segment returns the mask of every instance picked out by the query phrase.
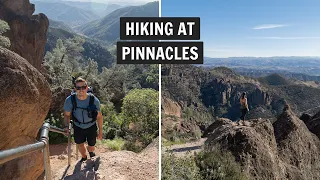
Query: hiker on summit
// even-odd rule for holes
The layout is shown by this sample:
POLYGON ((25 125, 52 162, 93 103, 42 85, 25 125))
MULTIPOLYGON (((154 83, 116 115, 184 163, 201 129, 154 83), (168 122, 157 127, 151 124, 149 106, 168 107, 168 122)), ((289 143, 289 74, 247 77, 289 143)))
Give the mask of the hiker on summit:
POLYGON ((86 80, 78 77, 75 81, 75 92, 66 98, 64 105, 64 109, 65 131, 68 135, 70 119, 73 119, 74 137, 75 143, 79 145, 79 150, 82 156, 81 162, 87 160, 86 148, 84 144, 87 140, 88 145, 87 149, 91 158, 95 156, 94 149, 95 151, 96 138, 102 141, 102 130, 103 118, 102 114, 100 110, 100 100, 91 93, 88 93, 88 86, 86 80))
POLYGON ((241 120, 245 120, 245 116, 249 110, 247 101, 247 97, 245 92, 244 91, 240 99, 240 106, 241 114, 242 114, 240 118, 241 120))

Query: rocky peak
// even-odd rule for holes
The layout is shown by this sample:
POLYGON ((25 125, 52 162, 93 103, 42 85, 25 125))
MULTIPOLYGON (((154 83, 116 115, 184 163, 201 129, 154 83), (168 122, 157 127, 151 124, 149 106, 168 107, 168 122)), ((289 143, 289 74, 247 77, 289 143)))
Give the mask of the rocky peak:
POLYGON ((301 120, 297 118, 291 110, 290 106, 285 105, 282 113, 278 118, 276 122, 272 124, 268 119, 261 119, 249 121, 232 122, 228 119, 221 119, 215 122, 207 128, 207 134, 206 149, 211 149, 220 146, 231 152, 242 165, 244 172, 246 172, 250 179, 317 179, 320 175, 320 141, 314 134, 309 131, 305 124, 301 120))
POLYGON ((274 126, 274 130, 277 141, 280 141, 287 138, 287 137, 291 132, 296 130, 299 126, 301 123, 301 121, 297 118, 296 118, 288 104, 285 104, 282 112, 274 123, 273 126, 274 126))
POLYGON ((44 14, 32 15, 35 10, 35 6, 28 1, 30 0, 0 0, 0 18, 8 23, 11 29, 3 35, 7 36, 11 42, 11 46, 9 49, 15 52, 27 60, 32 65, 39 70, 41 69, 41 64, 43 60, 45 45, 47 40, 46 35, 49 24, 48 18, 44 14))
POLYGON ((1 0, 0 2, 2 6, 6 7, 7 9, 12 11, 13 12, 18 15, 26 15, 30 17, 34 13, 35 9, 35 5, 30 3, 29 0, 1 0))

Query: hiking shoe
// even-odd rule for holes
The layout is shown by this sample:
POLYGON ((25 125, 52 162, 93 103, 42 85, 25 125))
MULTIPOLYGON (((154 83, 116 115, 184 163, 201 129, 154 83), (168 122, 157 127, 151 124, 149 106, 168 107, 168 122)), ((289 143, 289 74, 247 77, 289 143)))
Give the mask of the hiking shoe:
POLYGON ((84 159, 83 156, 80 161, 82 162, 87 160, 87 155, 84 159))
POLYGON ((94 157, 95 155, 95 153, 93 152, 89 152, 90 156, 90 158, 94 157))

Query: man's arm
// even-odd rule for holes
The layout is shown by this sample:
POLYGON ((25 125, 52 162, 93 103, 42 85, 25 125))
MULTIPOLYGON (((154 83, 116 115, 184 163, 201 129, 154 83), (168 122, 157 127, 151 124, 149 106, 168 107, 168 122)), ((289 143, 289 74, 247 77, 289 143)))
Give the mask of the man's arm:
POLYGON ((72 105, 71 101, 70 96, 65 100, 64 107, 64 123, 65 127, 64 128, 67 133, 68 131, 68 130, 70 122, 70 118, 72 109, 72 105))
POLYGON ((248 111, 249 110, 247 101, 247 97, 245 100, 245 104, 248 111))
POLYGON ((98 135, 99 133, 98 138, 101 139, 102 139, 102 135, 103 129, 102 130, 103 124, 103 117, 101 112, 99 110, 97 117, 97 119, 99 131, 98 135))
POLYGON ((67 135, 69 133, 69 129, 70 119, 71 112, 64 111, 64 121, 65 125, 64 130, 67 135))
POLYGON ((70 120, 71 112, 64 111, 64 117, 65 127, 69 127, 70 120))

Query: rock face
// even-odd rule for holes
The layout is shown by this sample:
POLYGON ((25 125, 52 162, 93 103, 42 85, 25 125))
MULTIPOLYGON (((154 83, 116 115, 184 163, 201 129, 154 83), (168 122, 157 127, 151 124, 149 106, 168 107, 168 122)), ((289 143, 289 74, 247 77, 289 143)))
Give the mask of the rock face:
POLYGON ((232 152, 232 153, 241 164, 250 179, 297 179, 319 179, 320 175, 320 143, 319 138, 309 131, 306 125, 292 113, 291 109, 287 105, 283 112, 273 124, 268 120, 258 120, 239 122, 233 122, 228 119, 221 119, 209 126, 206 133, 208 138, 206 142, 206 148, 211 149, 218 145, 232 152))
POLYGON ((313 116, 311 116, 307 114, 304 114, 300 117, 301 121, 302 119, 306 125, 311 132, 315 134, 319 139, 320 137, 320 112, 317 113, 313 116))
MULTIPOLYGON (((39 129, 43 123, 49 109, 51 101, 51 92, 48 84, 38 70, 36 69, 26 60, 17 54, 6 49, 0 48, 0 85, 2 89, 0 92, 0 108, 1 106, 0 115, 0 138, 1 136, 0 150, 3 150, 36 142, 36 137, 39 129)), ((5 172, 7 173, 1 173, 1 179, 36 179, 43 171, 43 154, 39 151, 21 158, 8 162, 0 166, 0 172, 5 172)))
POLYGON ((9 0, 0 0, 0 18, 8 23, 10 27, 10 31, 6 32, 4 35, 8 37, 11 41, 11 45, 10 49, 29 61, 33 66, 39 70, 41 69, 41 64, 43 60, 45 45, 47 40, 46 35, 49 24, 48 18, 43 14, 36 15, 32 15, 35 10, 35 6, 28 1, 30 0, 17 0, 13 1, 9 0))
POLYGON ((166 97, 162 97, 161 100, 163 105, 162 108, 162 112, 165 114, 175 116, 179 118, 181 117, 181 106, 176 102, 172 100, 171 99, 166 97))

